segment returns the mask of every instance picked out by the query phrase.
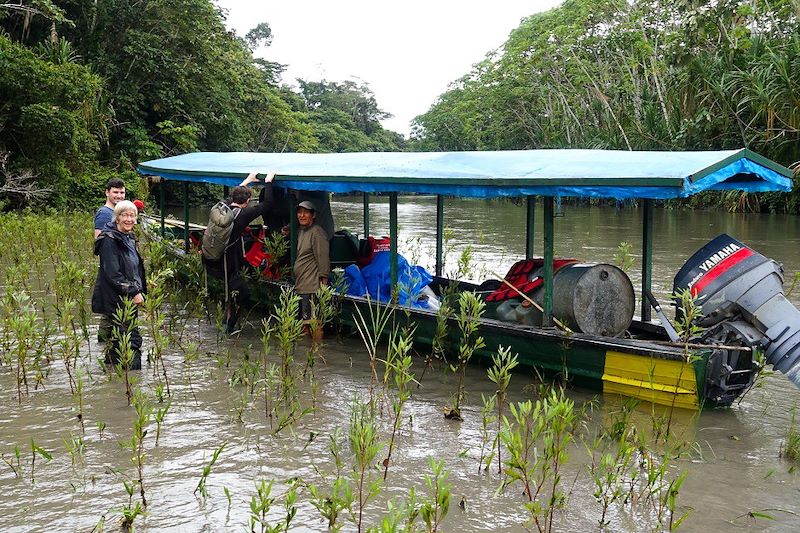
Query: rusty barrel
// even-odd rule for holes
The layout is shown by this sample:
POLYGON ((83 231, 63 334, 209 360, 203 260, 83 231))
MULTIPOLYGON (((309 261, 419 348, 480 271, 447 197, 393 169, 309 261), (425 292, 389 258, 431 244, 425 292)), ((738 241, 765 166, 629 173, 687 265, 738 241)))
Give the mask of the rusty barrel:
MULTIPOLYGON (((624 271, 613 265, 601 263, 597 264, 575 263, 562 267, 554 274, 553 285, 553 316, 565 323, 572 329, 580 332, 605 336, 619 336, 630 326, 635 308, 635 295, 632 283, 624 271)), ((541 288, 534 294, 534 300, 541 305, 545 291, 541 288)))

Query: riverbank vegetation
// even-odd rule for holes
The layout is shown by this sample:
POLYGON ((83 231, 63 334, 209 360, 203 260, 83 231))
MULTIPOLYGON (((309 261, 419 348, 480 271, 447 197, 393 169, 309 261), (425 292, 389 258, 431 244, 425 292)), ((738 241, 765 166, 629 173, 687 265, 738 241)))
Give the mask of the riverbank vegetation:
MULTIPOLYGON (((0 215, 0 384, 7 418, 0 441, 0 486, 6 498, 0 524, 19 525, 12 507, 60 506, 63 495, 75 521, 98 530, 121 524, 122 528, 221 525, 265 531, 287 529, 291 524, 361 531, 438 531, 481 528, 492 522, 537 531, 607 527, 617 530, 673 530, 694 516, 681 495, 690 462, 705 462, 703 447, 691 435, 691 421, 682 412, 629 403, 606 403, 566 391, 560 382, 542 383, 523 373, 511 373, 517 358, 502 349, 489 369, 461 364, 470 356, 457 346, 443 345, 434 361, 415 350, 412 333, 384 314, 361 318, 362 331, 348 339, 304 340, 296 315, 297 297, 287 289, 263 318, 251 312, 242 335, 220 337, 215 304, 209 300, 191 257, 187 264, 173 263, 162 242, 143 243, 154 301, 138 316, 145 339, 143 369, 138 373, 103 367, 103 347, 94 342, 97 326, 86 306, 96 267, 90 251, 91 231, 88 216, 0 215), (459 417, 442 417, 447 402, 457 407, 459 417), (52 497, 29 500, 40 491, 52 497), (389 343, 377 341, 382 330, 389 343)), ((452 303, 466 349, 479 342, 470 328, 481 309, 463 296, 452 303)))
MULTIPOLYGON (((415 150, 490 150, 540 148, 595 148, 629 150, 714 150, 747 147, 788 167, 800 160, 800 25, 797 2, 789 0, 743 2, 736 0, 692 1, 644 0, 567 0, 557 8, 525 18, 500 48, 491 52, 438 98, 427 112, 417 117, 412 142, 415 150)), ((800 213, 800 191, 787 194, 744 195, 735 191, 722 195, 701 195, 690 201, 692 207, 717 207, 729 210, 800 213)))
POLYGON ((283 65, 253 57, 256 50, 268 47, 273 37, 267 22, 258 24, 245 36, 237 36, 224 27, 225 14, 210 0, 92 2, 94 1, 35 1, 0 5, 0 207, 6 210, 27 205, 92 209, 103 196, 103 187, 110 177, 121 176, 134 196, 148 193, 137 181, 134 167, 141 161, 198 150, 223 151, 309 152, 399 150, 404 145, 402 135, 383 129, 379 121, 386 117, 366 83, 302 80, 296 90, 280 82, 283 65))
MULTIPOLYGON (((502 45, 478 62, 416 119, 411 141, 380 126, 386 117, 366 83, 353 81, 299 80, 295 88, 280 77, 286 66, 267 60, 273 37, 268 21, 258 23, 243 37, 225 29, 225 13, 208 0, 115 2, 35 1, 0 5, 0 203, 3 211, 24 206, 94 209, 110 176, 122 176, 133 196, 148 195, 147 183, 138 181, 134 168, 141 161, 193 151, 331 152, 417 150, 486 150, 540 148, 600 148, 630 150, 687 150, 749 148, 789 167, 800 161, 800 17, 794 0, 757 1, 567 0, 557 8, 525 18, 502 45)), ((676 204, 737 211, 800 213, 800 192, 747 195, 733 191, 724 194, 700 195, 676 204)), ((192 205, 209 203, 210 190, 197 186, 189 193, 192 205)), ((167 202, 180 202, 180 194, 165 184, 167 202)))
MULTIPOLYGON (((141 373, 102 367, 102 349, 92 342, 96 327, 87 311, 86 290, 91 284, 94 258, 87 253, 91 236, 87 217, 37 218, 29 215, 0 218, 3 257, 2 346, 0 369, 4 383, 17 382, 5 395, 15 395, 20 408, 54 393, 72 396, 72 414, 62 419, 64 446, 42 444, 46 439, 30 435, 30 489, 35 491, 37 460, 40 473, 68 455, 71 468, 62 482, 74 483, 75 468, 93 477, 92 448, 103 444, 103 432, 115 435, 124 448, 120 463, 111 467, 123 490, 115 507, 97 518, 103 524, 113 516, 128 530, 158 503, 159 448, 169 447, 171 414, 206 409, 192 385, 197 375, 213 373, 228 386, 232 428, 247 425, 279 444, 287 432, 295 455, 316 457, 314 470, 290 475, 293 481, 259 479, 249 505, 250 528, 288 527, 304 501, 310 501, 322 517, 302 513, 305 524, 324 519, 334 531, 348 522, 358 531, 439 530, 455 506, 447 464, 455 460, 431 450, 425 484, 386 500, 395 470, 408 475, 403 448, 409 446, 411 433, 424 429, 405 416, 408 402, 424 391, 409 332, 397 328, 388 316, 380 327, 391 331, 388 349, 377 341, 376 326, 364 321, 363 339, 368 350, 352 354, 372 378, 349 401, 349 426, 329 429, 330 435, 314 437, 327 429, 313 422, 317 405, 331 400, 330 394, 319 393, 314 370, 301 373, 304 363, 294 356, 306 349, 320 356, 325 345, 300 343, 301 325, 296 317, 297 296, 285 290, 272 314, 260 324, 262 344, 243 346, 217 337, 213 313, 201 304, 204 294, 199 279, 190 284, 197 290, 179 293, 173 276, 177 267, 164 257, 163 243, 151 242, 146 247, 152 292, 161 309, 151 303, 139 319, 147 336, 145 369, 141 373), (119 408, 93 401, 95 390, 105 381, 116 392, 119 408), (127 410, 132 430, 98 421, 117 418, 110 411, 127 410), (318 459, 327 446, 333 463, 318 459), (198 344, 197 337, 218 339, 198 344), (30 247, 33 238, 41 245, 30 247)), ((538 400, 509 404, 514 418, 502 417, 509 381, 507 362, 489 370, 488 379, 498 383, 499 418, 483 422, 492 434, 487 440, 502 469, 496 473, 483 472, 484 482, 501 490, 518 480, 523 482, 529 517, 519 519, 541 531, 551 531, 568 508, 567 491, 561 487, 561 471, 571 455, 581 453, 573 444, 591 436, 577 422, 589 423, 591 417, 557 386, 538 400), (539 457, 533 447, 544 438, 546 455, 539 457), (540 496, 548 501, 541 510, 536 503, 540 496)), ((193 492, 202 505, 213 496, 213 477, 225 464, 225 440, 206 452, 197 468, 201 473, 193 492)), ((11 435, 3 440, 3 459, 18 484, 26 484, 24 448, 11 435)), ((466 365, 460 364, 457 380, 457 409, 467 405, 466 365)), ((444 365, 427 379, 447 379, 448 367, 444 365)), ((465 309, 462 330, 480 313, 465 309)), ((482 448, 465 453, 476 456, 479 467, 486 461, 482 448)), ((656 497, 662 481, 648 489, 656 497)), ((500 354, 497 361, 507 361, 509 354, 500 354)), ((225 487, 229 511, 232 497, 225 487)), ((660 513, 652 517, 662 524, 660 513)), ((482 416, 494 417, 492 409, 482 416)))

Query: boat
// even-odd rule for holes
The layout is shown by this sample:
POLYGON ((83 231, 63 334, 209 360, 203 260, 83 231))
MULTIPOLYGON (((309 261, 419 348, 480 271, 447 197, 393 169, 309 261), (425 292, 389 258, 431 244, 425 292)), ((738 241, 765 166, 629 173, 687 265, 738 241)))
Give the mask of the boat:
MULTIPOLYGON (((740 242, 724 234, 699 250, 675 277, 675 291, 687 291, 696 298, 698 332, 690 338, 680 336, 652 296, 653 207, 656 200, 687 197, 707 191, 791 191, 792 171, 747 149, 691 152, 550 149, 510 151, 310 154, 288 153, 197 152, 144 162, 137 167, 140 174, 183 183, 185 189, 198 182, 235 186, 251 171, 274 174, 273 186, 287 189, 364 195, 364 236, 369 236, 369 205, 371 194, 388 195, 390 208, 389 278, 393 287, 398 284, 397 207, 400 195, 424 194, 437 196, 435 274, 430 286, 435 295, 454 281, 442 278, 443 200, 445 196, 476 198, 521 197, 527 206, 526 257, 519 260, 528 274, 522 280, 538 282, 529 295, 509 279, 479 286, 456 280, 459 291, 472 291, 487 296, 505 291, 505 295, 479 322, 479 332, 486 344, 474 354, 488 362, 502 345, 519 355, 520 365, 563 378, 577 386, 672 407, 695 409, 729 406, 749 389, 765 363, 786 374, 796 385, 800 380, 800 313, 782 296, 782 267, 740 242), (624 287, 612 265, 587 265, 553 257, 555 202, 562 197, 608 198, 639 201, 642 208, 642 295, 638 317, 633 317, 634 302, 625 303, 631 315, 620 332, 581 326, 574 308, 568 325, 558 318, 564 298, 578 300, 572 291, 586 272, 596 272, 600 279, 617 279, 615 287, 624 287), (533 214, 539 200, 543 210, 542 258, 534 258, 533 214), (539 308, 532 320, 512 320, 509 315, 529 314, 532 306, 539 308), (517 307, 500 310, 502 303, 518 295, 517 307)), ((375 301, 361 295, 341 295, 340 321, 353 323, 357 310, 366 315, 371 305, 390 306, 398 320, 415 325, 415 343, 430 344, 435 336, 437 312, 414 305, 375 301)), ((459 329, 450 317, 449 340, 457 346, 459 329)), ((279 291, 285 282, 265 281, 268 291, 279 291)), ((356 255, 336 258, 343 267, 355 261, 356 255)), ((296 243, 296 221, 292 220, 292 252, 296 243)), ((331 254, 338 254, 343 247, 334 244, 331 254)), ((188 251, 189 226, 183 230, 188 251)))

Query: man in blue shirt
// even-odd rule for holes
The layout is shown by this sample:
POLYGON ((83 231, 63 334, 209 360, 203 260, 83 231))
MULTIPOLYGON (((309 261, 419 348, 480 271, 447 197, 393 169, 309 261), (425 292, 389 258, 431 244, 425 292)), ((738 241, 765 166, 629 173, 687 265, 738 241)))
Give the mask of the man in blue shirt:
POLYGON ((106 196, 106 202, 96 213, 94 219, 94 235, 96 239, 100 233, 108 223, 112 221, 114 208, 118 202, 124 200, 126 192, 124 182, 119 178, 113 178, 108 181, 105 192, 106 196))
MULTIPOLYGON (((119 178, 113 178, 108 181, 105 192, 106 196, 106 202, 96 213, 94 219, 94 237, 97 238, 100 234, 113 219, 114 208, 118 202, 125 200, 125 186, 123 180, 119 178)), ((98 329, 98 342, 104 342, 110 339, 112 332, 112 323, 111 318, 107 315, 101 313, 98 329)))

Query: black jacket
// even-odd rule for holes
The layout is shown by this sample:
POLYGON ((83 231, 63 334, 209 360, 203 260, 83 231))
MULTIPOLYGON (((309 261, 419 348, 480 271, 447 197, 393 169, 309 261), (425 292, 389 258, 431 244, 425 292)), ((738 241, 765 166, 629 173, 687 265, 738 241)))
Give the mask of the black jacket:
POLYGON ((146 294, 146 281, 144 264, 137 248, 136 253, 138 260, 135 265, 130 260, 126 250, 125 239, 130 238, 113 227, 111 222, 101 233, 95 241, 94 254, 100 256, 100 265, 92 297, 92 312, 110 315, 114 313, 121 303, 121 297, 132 297, 139 293, 146 294), (135 273, 137 269, 141 285, 136 279, 135 273))

